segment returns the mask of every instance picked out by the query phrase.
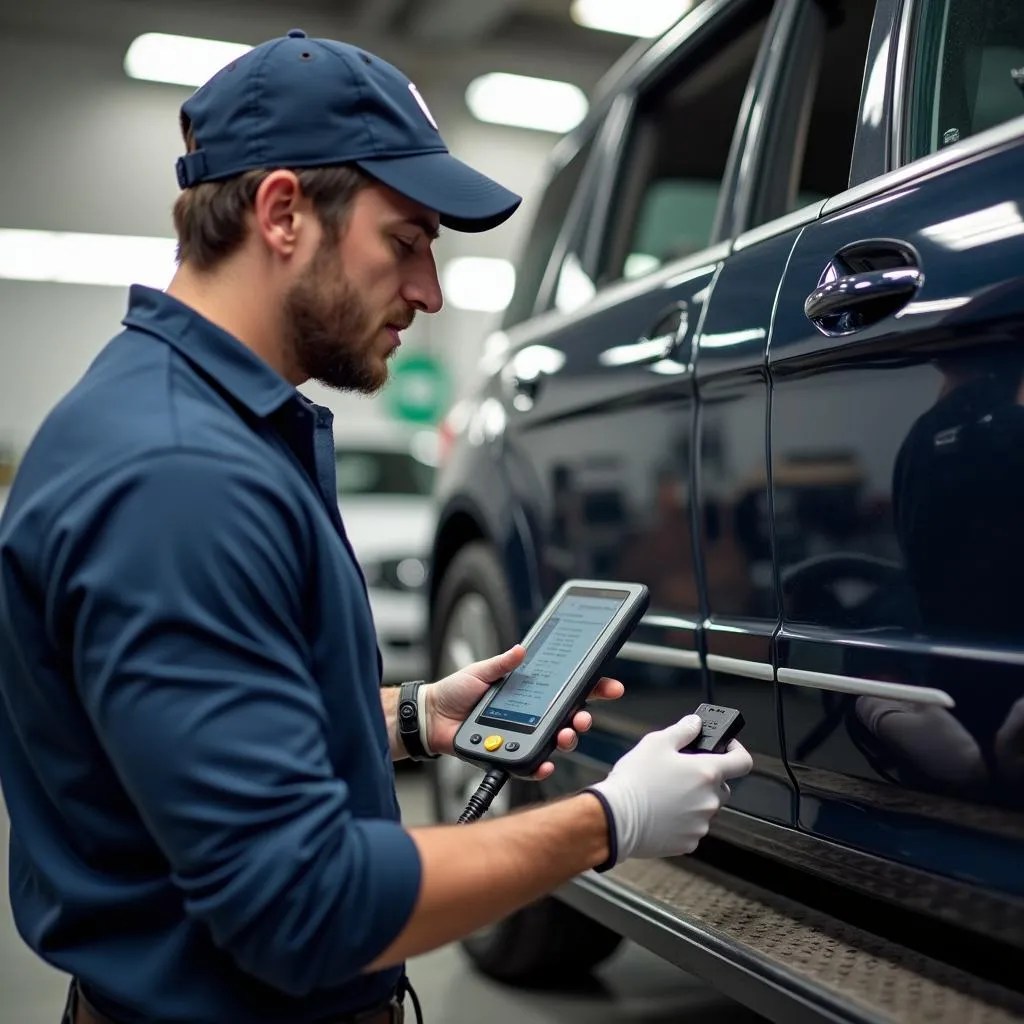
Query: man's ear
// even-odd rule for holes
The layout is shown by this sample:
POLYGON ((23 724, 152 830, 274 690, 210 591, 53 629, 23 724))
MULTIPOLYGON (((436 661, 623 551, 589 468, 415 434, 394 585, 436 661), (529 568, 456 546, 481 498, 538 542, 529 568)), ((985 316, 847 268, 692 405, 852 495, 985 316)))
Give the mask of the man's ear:
POLYGON ((270 173, 260 184, 254 202, 254 214, 256 230, 266 245, 283 258, 289 258, 294 254, 299 242, 300 231, 310 214, 308 202, 303 194, 297 176, 289 170, 278 170, 270 173))

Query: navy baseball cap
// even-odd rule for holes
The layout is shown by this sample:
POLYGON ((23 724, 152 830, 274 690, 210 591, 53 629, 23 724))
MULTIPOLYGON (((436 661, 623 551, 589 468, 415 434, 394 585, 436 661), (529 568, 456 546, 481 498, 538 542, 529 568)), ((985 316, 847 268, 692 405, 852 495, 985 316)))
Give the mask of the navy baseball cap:
POLYGON ((351 163, 399 193, 438 213, 442 224, 456 231, 481 232, 502 224, 518 207, 522 198, 450 155, 428 106, 412 82, 388 62, 353 45, 326 39, 310 39, 299 29, 259 45, 217 73, 181 106, 182 125, 192 129, 197 149, 177 160, 178 183, 184 190, 202 182, 222 180, 252 169, 320 167, 351 163))

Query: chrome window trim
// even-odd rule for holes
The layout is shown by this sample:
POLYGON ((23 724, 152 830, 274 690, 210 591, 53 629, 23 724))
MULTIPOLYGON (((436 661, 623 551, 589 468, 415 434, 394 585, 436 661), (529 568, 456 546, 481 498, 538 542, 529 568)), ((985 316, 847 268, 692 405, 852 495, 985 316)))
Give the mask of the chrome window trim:
POLYGON ((902 166, 905 158, 906 106, 909 84, 907 80, 907 73, 910 65, 911 29, 916 6, 913 0, 903 0, 901 7, 896 35, 895 57, 893 67, 892 100, 890 125, 891 161, 902 166))
POLYGON ((970 160, 980 155, 1024 139, 1024 114, 943 149, 918 159, 838 194, 825 202, 820 216, 825 217, 847 209, 882 193, 913 182, 920 178, 970 160))
POLYGON ((742 233, 735 240, 734 251, 740 251, 813 222, 819 218, 828 200, 820 200, 816 202, 788 213, 742 233))

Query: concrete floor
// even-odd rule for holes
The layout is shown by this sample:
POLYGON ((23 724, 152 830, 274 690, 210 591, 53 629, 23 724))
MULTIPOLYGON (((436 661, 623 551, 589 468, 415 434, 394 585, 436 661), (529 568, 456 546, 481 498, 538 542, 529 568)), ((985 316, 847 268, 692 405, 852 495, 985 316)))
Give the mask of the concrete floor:
MULTIPOLYGON (((603 1024, 763 1024, 763 1019, 714 993, 693 978, 637 947, 627 945, 596 973, 592 989, 584 993, 535 993, 513 990, 491 982, 477 974, 457 946, 446 947, 411 961, 408 974, 418 993, 428 1022, 451 1024, 474 1024, 485 1018, 490 1024, 547 1024, 576 1021, 603 1024)), ((34 958, 16 935, 8 904, 7 815, 0 802, 0 883, 3 893, 0 914, 0 1024, 57 1024, 66 997, 66 978, 34 958)), ((427 801, 422 775, 405 770, 399 774, 399 793, 408 825, 427 822, 427 801)))

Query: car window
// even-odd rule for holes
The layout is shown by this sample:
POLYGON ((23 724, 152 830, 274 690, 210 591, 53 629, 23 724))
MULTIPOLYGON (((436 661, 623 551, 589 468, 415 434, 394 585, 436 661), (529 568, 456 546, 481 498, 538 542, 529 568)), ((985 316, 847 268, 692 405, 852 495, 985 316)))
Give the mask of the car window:
POLYGON ((813 87, 807 91, 811 99, 806 133, 801 145, 802 155, 794 193, 788 197, 786 213, 843 192, 849 187, 850 171, 875 5, 865 0, 849 0, 834 6, 827 16, 817 52, 818 65, 813 87))
POLYGON ((788 45, 789 51, 772 102, 765 131, 761 165, 753 178, 751 205, 746 226, 751 228, 845 191, 850 183, 852 155, 857 128, 875 8, 872 0, 837 0, 826 9, 817 3, 805 4, 788 45))
POLYGON ((616 213, 598 273, 598 284, 643 276, 666 263, 703 250, 712 243, 723 183, 740 112, 766 24, 766 14, 707 45, 685 59, 678 69, 641 96, 613 202, 616 213))
POLYGON ((1020 0, 928 0, 922 2, 915 30, 907 130, 907 160, 916 159, 1024 114, 1024 2, 1020 0))
POLYGON ((507 329, 529 318, 533 313, 536 300, 547 266, 559 236, 573 197, 579 185, 593 145, 592 137, 555 173, 545 188, 517 264, 516 281, 512 298, 504 314, 502 328, 507 329))
POLYGON ((347 449, 336 453, 336 467, 337 491, 340 496, 363 495, 403 495, 426 496, 431 494, 434 475, 433 468, 408 453, 397 451, 385 451, 369 449, 347 449))

